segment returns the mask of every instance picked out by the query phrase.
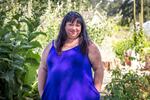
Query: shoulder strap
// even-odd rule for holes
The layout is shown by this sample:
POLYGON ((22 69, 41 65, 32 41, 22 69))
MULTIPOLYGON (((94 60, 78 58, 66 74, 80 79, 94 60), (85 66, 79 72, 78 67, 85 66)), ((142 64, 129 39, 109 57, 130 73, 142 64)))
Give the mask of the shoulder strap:
POLYGON ((54 40, 52 40, 52 46, 54 46, 54 40))
POLYGON ((52 47, 55 47, 55 40, 52 40, 51 44, 52 42, 52 47))

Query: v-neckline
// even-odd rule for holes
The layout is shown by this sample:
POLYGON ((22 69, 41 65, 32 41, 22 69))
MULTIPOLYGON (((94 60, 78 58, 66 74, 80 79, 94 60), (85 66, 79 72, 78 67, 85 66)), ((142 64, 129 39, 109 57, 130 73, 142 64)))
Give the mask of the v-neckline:
POLYGON ((73 47, 65 50, 63 50, 60 52, 65 52, 70 51, 80 46, 78 45, 77 45, 73 47))
MULTIPOLYGON (((64 50, 60 51, 63 53, 64 52, 70 51, 79 47, 80 47, 80 44, 77 45, 71 48, 64 50)), ((56 51, 56 47, 54 41, 53 42, 53 46, 56 51)))

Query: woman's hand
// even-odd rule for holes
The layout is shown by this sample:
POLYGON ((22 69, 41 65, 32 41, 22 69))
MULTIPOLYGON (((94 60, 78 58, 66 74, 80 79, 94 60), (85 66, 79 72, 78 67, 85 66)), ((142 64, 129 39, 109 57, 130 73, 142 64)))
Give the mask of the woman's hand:
POLYGON ((88 55, 91 62, 92 63, 92 67, 94 71, 94 80, 95 88, 100 92, 101 92, 102 82, 103 82, 104 70, 101 59, 101 55, 99 50, 95 44, 94 43, 90 43, 89 47, 89 51, 88 55))

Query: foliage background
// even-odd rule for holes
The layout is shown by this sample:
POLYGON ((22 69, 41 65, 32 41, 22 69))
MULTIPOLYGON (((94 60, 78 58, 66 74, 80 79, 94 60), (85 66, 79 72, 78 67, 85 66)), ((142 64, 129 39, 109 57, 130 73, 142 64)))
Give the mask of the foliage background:
MULTIPOLYGON (((41 53, 47 44, 57 37, 58 32, 61 21, 63 17, 67 12, 72 10, 77 11, 82 14, 87 24, 87 28, 90 36, 92 40, 100 46, 105 36, 120 35, 118 36, 126 35, 126 32, 130 31, 130 33, 134 33, 134 31, 131 31, 129 27, 132 22, 133 18, 133 10, 132 6, 133 2, 129 2, 129 0, 121 1, 123 0, 116 0, 112 1, 106 0, 81 0, 77 1, 69 0, 0 0, 0 100, 22 100, 27 99, 36 100, 40 99, 37 89, 37 71, 40 60, 41 53), (128 6, 127 3, 131 3, 128 6), (124 25, 126 26, 119 26, 124 25)), ((129 35, 133 38, 129 39, 126 39, 127 37, 114 44, 114 51, 119 58, 123 60, 123 51, 136 46, 135 49, 141 53, 142 48, 149 47, 149 41, 145 37, 141 31, 141 35, 133 34, 129 35)), ((149 0, 145 0, 144 4, 144 8, 145 14, 144 19, 145 21, 149 20, 149 4, 149 0)), ((138 6, 137 7, 138 10, 140 8, 139 3, 141 2, 137 2, 138 6)), ((119 92, 113 91, 114 94, 119 92)), ((137 13, 137 20, 139 17, 137 13)), ((110 90, 115 88, 111 87, 110 90)))

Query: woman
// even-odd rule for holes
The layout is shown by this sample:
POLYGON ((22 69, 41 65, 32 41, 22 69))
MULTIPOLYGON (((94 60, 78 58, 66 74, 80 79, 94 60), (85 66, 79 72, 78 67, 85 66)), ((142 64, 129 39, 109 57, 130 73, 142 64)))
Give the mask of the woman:
POLYGON ((41 61, 38 73, 38 85, 39 93, 42 99, 43 100, 100 100, 100 96, 99 92, 101 91, 102 82, 103 78, 103 70, 100 53, 98 49, 95 44, 91 41, 89 39, 84 21, 82 17, 79 13, 72 11, 68 13, 67 13, 62 22, 60 29, 59 34, 56 40, 57 41, 52 41, 45 49, 42 55, 41 61), (91 67, 94 71, 94 77, 93 79, 92 74, 91 67))

